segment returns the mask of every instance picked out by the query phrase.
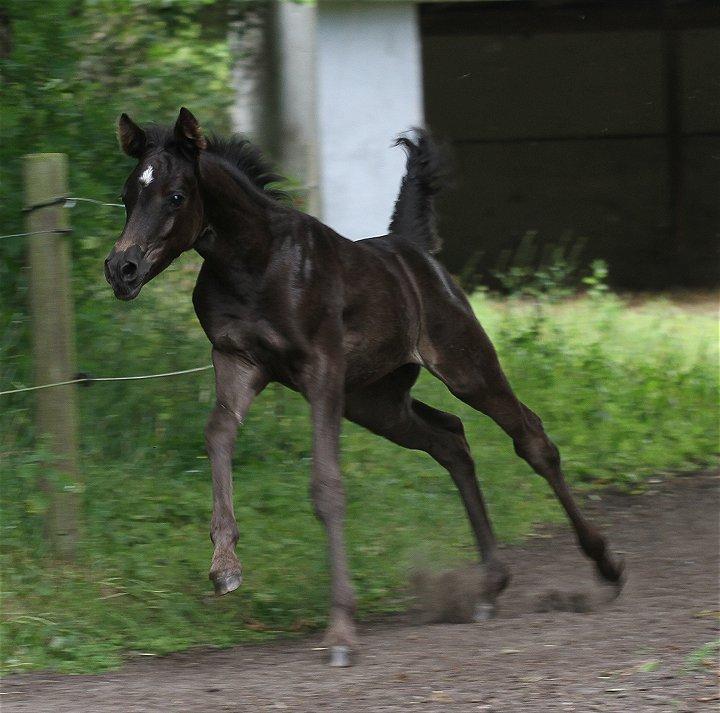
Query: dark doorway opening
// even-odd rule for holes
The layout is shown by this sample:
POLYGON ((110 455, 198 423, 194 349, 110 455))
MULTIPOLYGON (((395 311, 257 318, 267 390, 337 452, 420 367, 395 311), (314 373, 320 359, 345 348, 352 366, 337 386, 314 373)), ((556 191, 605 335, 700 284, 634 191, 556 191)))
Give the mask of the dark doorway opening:
POLYGON ((457 186, 439 202, 440 223, 446 246, 441 257, 456 274, 474 259, 486 282, 493 283, 493 274, 532 235, 538 257, 550 244, 581 245, 580 260, 606 259, 614 286, 638 289, 717 285, 720 280, 720 3, 709 0, 666 2, 599 0, 595 2, 535 2, 521 1, 425 4, 421 8, 426 114, 430 127, 453 147, 457 186))

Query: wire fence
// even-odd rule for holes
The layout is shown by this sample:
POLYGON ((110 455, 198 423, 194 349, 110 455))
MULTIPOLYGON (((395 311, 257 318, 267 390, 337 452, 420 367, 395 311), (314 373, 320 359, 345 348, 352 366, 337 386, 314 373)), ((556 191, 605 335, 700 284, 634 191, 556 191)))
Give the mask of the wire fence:
POLYGON ((42 234, 68 234, 72 232, 70 229, 62 229, 58 230, 56 229, 54 230, 42 230, 27 232, 12 234, 0 235, 0 240, 3 239, 12 238, 25 237, 42 234))
MULTIPOLYGON (((70 385, 77 384, 89 385, 96 382, 132 381, 177 376, 205 371, 213 369, 213 364, 203 366, 168 372, 138 375, 106 377, 95 377, 88 375, 77 375, 74 379, 51 383, 5 390, 0 391, 0 396, 70 385)), ((60 196, 38 204, 24 208, 23 212, 29 212, 38 209, 57 205, 67 208, 73 208, 79 202, 111 207, 125 208, 124 204, 101 201, 93 198, 60 196)), ((27 237, 42 234, 67 234, 72 232, 69 228, 60 230, 43 230, 12 234, 0 235, 0 239, 27 237)))
MULTIPOLYGON (((106 202, 92 198, 82 197, 76 197, 60 196, 35 205, 23 208, 23 212, 26 213, 42 208, 58 205, 70 209, 75 207, 77 203, 85 203, 103 206, 112 207, 125 208, 124 204, 120 203, 106 202)), ((72 233, 70 229, 64 230, 44 230, 10 234, 0 235, 0 240, 11 238, 27 237, 40 234, 63 233, 72 233)))
POLYGON ((0 396, 11 394, 75 384, 80 384, 89 385, 95 382, 106 382, 129 381, 168 377, 206 371, 214 368, 212 364, 203 366, 169 372, 151 374, 113 377, 95 377, 88 375, 81 375, 74 379, 46 384, 1 391, 0 396))

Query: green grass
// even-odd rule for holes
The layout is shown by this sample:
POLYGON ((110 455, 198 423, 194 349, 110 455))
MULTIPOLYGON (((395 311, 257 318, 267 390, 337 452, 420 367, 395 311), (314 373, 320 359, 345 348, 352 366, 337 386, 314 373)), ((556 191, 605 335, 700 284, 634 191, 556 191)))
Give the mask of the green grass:
MULTIPOLYGON (((46 503, 36 486, 44 467, 41 454, 32 448, 31 400, 19 397, 10 400, 2 433, 2 668, 6 672, 43 668, 75 673, 117 667, 128 653, 160 654, 197 645, 224 646, 322 626, 329 590, 323 531, 311 512, 307 491, 311 447, 307 404, 295 394, 272 386, 259 398, 240 434, 235 462, 235 505, 241 536, 238 551, 247 575, 240 591, 219 600, 211 598, 207 571, 212 553, 208 533, 211 502, 209 467, 203 451, 202 427, 212 401, 212 377, 203 373, 175 380, 98 385, 81 391, 85 523, 80 561, 73 567, 56 564, 46 555, 41 534, 46 503)), ((715 460, 717 449, 717 329, 714 314, 686 310, 659 299, 631 309, 609 295, 542 306, 478 296, 474 303, 519 396, 539 414, 562 452, 568 477, 579 490, 611 484, 634 489, 652 472, 692 469, 715 460)), ((424 454, 404 451, 348 423, 342 434, 343 466, 348 496, 347 537, 361 617, 399 608, 408 569, 419 558, 436 567, 473 557, 470 532, 458 497, 448 475, 424 454)), ((79 306, 78 327, 83 343, 94 344, 81 358, 83 367, 96 374, 160 371, 206 363, 208 348, 184 301, 156 289, 135 304, 122 305, 98 299, 87 312, 79 306)), ((512 445, 493 423, 455 400, 442 385, 425 374, 415 389, 420 398, 463 417, 496 529, 504 542, 520 539, 539 523, 563 521, 545 483, 514 455, 512 445)), ((11 362, 17 381, 28 372, 25 362, 11 362)), ((186 277, 182 269, 172 278, 180 284, 186 277)))
POLYGON ((705 666, 711 666, 719 662, 720 646, 720 639, 706 643, 686 656, 684 666, 681 672, 686 674, 705 666))

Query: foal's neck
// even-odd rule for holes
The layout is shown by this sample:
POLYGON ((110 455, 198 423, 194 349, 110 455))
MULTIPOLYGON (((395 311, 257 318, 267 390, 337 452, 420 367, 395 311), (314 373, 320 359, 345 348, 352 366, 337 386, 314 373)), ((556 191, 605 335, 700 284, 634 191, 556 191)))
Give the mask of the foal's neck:
POLYGON ((240 269, 251 272, 263 271, 267 265, 272 249, 273 237, 270 228, 271 213, 281 208, 243 176, 238 174, 226 160, 219 156, 204 156, 200 164, 200 186, 204 207, 204 231, 195 243, 195 248, 216 272, 236 271, 240 269))

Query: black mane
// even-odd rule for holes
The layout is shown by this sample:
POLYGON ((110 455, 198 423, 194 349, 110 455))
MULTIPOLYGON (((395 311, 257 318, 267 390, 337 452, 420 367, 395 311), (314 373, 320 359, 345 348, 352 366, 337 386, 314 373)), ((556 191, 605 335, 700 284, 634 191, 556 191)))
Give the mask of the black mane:
POLYGON ((245 136, 235 134, 230 139, 213 135, 208 138, 207 151, 223 158, 235 167, 256 187, 276 200, 287 201, 288 195, 276 185, 285 181, 284 177, 276 173, 257 147, 252 144, 245 136))
MULTIPOLYGON (((225 160, 225 162, 235 169, 256 188, 271 198, 283 202, 288 202, 288 194, 276 185, 283 182, 285 178, 274 171, 259 149, 255 146, 244 136, 236 134, 228 138, 221 137, 214 134, 207 138, 207 152, 225 160)), ((146 135, 148 148, 169 148, 176 143, 172 128, 156 124, 151 124, 143 127, 146 135)))

